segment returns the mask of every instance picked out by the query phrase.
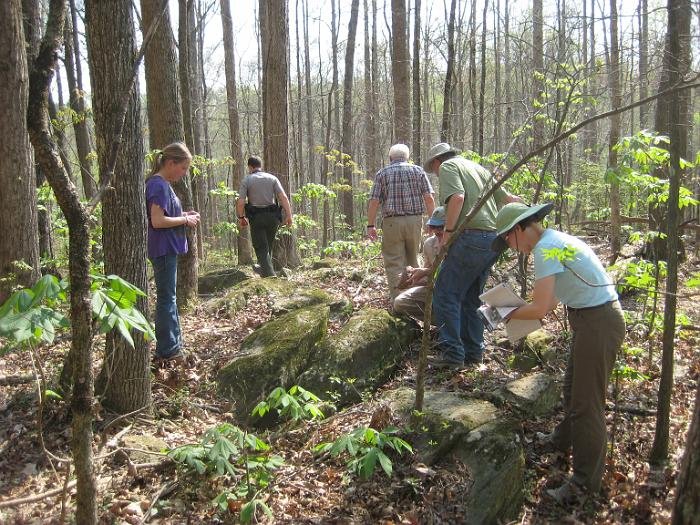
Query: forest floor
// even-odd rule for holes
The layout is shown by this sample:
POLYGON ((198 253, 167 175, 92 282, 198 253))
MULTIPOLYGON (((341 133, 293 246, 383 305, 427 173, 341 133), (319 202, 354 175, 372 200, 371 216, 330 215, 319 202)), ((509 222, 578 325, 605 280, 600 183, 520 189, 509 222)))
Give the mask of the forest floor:
MULTIPOLYGON (((144 414, 114 422, 115 415, 96 407, 95 446, 99 514, 101 523, 235 523, 242 502, 232 501, 227 512, 220 510, 211 502, 223 488, 218 481, 187 475, 156 451, 145 456, 123 444, 124 435, 149 434, 161 438, 170 448, 199 441, 206 430, 233 419, 230 403, 216 394, 216 372, 234 356, 241 341, 271 315, 262 302, 253 302, 235 319, 215 318, 198 308, 181 318, 188 356, 186 367, 158 369, 153 380, 154 411, 151 415, 144 414)), ((697 331, 683 331, 676 339, 675 366, 668 467, 652 472, 647 462, 655 432, 655 410, 660 371, 660 337, 643 340, 643 330, 629 329, 626 344, 646 349, 643 355, 628 356, 628 364, 647 375, 649 379, 621 382, 616 412, 609 398, 607 418, 613 441, 602 493, 579 506, 561 508, 544 493, 565 481, 569 465, 561 456, 545 451, 536 434, 549 432, 561 417, 561 411, 523 424, 521 436, 526 450, 525 502, 515 523, 669 523, 677 471, 682 456, 700 370, 697 331)), ((458 464, 419 465, 409 454, 394 458, 394 474, 389 478, 380 471, 366 482, 349 475, 343 461, 313 454, 312 446, 369 423, 378 403, 375 395, 322 421, 257 432, 285 461, 261 496, 273 513, 271 519, 258 512, 258 521, 275 523, 459 523, 465 521, 462 500, 470 485, 468 473, 458 464)), ((0 523, 71 523, 73 487, 65 487, 67 466, 45 455, 39 439, 36 386, 30 383, 0 387, 0 523), (7 502, 53 490, 59 493, 23 504, 7 502)), ((427 373, 428 386, 466 393, 492 389, 520 375, 505 365, 514 351, 498 347, 490 333, 484 363, 478 368, 451 374, 427 373)), ((62 401, 48 400, 42 419, 44 445, 54 456, 69 458, 70 408, 62 401)), ((360 284, 342 277, 321 285, 345 294, 357 309, 363 306, 388 307, 382 271, 360 284)), ((37 348, 35 358, 46 377, 56 377, 69 343, 66 339, 53 346, 37 348)), ((32 364, 26 352, 14 352, 0 357, 1 376, 32 375, 32 364)), ((408 351, 404 362, 389 387, 415 384, 418 343, 408 351)), ((557 339, 557 358, 545 366, 547 371, 561 377, 565 366, 565 344, 557 339)), ((699 316, 697 302, 681 297, 679 308, 697 329, 699 316)), ((639 296, 624 298, 624 309, 640 310, 639 296)), ((684 277, 698 271, 698 259, 683 264, 684 277)), ((545 326, 556 335, 560 330, 560 320, 550 317, 545 326)), ((303 274, 294 274, 291 279, 303 279, 303 274)))

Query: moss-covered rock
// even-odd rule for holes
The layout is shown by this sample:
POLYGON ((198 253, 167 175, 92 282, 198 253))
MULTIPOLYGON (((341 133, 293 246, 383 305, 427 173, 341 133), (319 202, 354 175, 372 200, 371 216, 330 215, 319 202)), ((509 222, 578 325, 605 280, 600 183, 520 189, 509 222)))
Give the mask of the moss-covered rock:
POLYGON ((341 312, 350 304, 343 296, 320 289, 294 283, 284 279, 269 277, 271 278, 253 279, 245 281, 235 286, 227 292, 225 296, 208 301, 204 307, 207 311, 214 313, 224 312, 231 318, 245 308, 251 298, 256 297, 265 297, 272 312, 276 315, 298 309, 316 305, 328 305, 333 313, 341 312))
POLYGON ((517 421, 505 415, 489 402, 466 397, 453 392, 425 392, 423 410, 417 419, 411 419, 415 394, 412 389, 402 388, 387 393, 386 397, 395 414, 401 415, 407 425, 413 424, 414 434, 409 439, 416 449, 419 459, 429 463, 459 460, 465 464, 474 483, 465 502, 465 523, 496 523, 516 515, 522 501, 525 463, 523 449, 517 434, 517 421))
POLYGON ((311 307, 295 310, 265 323, 243 341, 240 351, 233 360, 220 371, 217 379, 219 392, 236 403, 236 414, 242 419, 246 419, 255 405, 276 386, 290 387, 316 357, 317 344, 327 332, 329 308, 325 305, 311 307))
POLYGON ((198 293, 201 295, 208 295, 216 293, 229 288, 249 279, 253 278, 254 274, 253 270, 247 267, 233 267, 210 271, 200 276, 198 280, 198 293))
POLYGON ((544 373, 534 373, 526 376, 506 384, 503 390, 503 394, 506 399, 527 417, 531 417, 545 414, 554 409, 558 402, 560 397, 561 391, 559 387, 552 377, 544 373))
POLYGON ((542 329, 533 332, 525 338, 522 351, 514 354, 510 363, 511 367, 522 372, 528 372, 538 366, 552 361, 556 356, 556 352, 552 346, 554 339, 554 335, 542 329))
POLYGON ((131 435, 127 434, 121 438, 122 445, 126 448, 130 449, 129 456, 132 462, 137 463, 146 463, 156 461, 159 454, 166 452, 169 448, 166 442, 161 439, 149 434, 137 435, 131 435), (147 453, 152 451, 154 454, 147 453))
POLYGON ((338 259, 330 258, 325 258, 315 261, 310 265, 313 270, 321 269, 334 268, 338 267, 341 263, 338 259))
POLYGON ((385 310, 370 308, 355 313, 341 329, 321 342, 316 359, 312 367, 299 377, 299 384, 321 396, 330 391, 336 392, 339 396, 335 401, 340 405, 359 400, 361 392, 374 389, 387 380, 403 359, 409 344, 416 336, 415 330, 405 321, 392 316, 385 310), (340 384, 330 381, 333 376, 341 379, 340 384))

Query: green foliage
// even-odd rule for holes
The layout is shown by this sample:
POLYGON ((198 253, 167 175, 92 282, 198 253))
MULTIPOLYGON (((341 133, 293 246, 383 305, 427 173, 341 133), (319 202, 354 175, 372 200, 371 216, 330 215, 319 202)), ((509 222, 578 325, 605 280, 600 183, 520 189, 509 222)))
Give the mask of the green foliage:
POLYGON ((563 248, 544 249, 543 252, 545 260, 553 259, 557 260, 561 263, 570 262, 575 260, 577 251, 574 247, 568 245, 563 248))
POLYGON ((301 202, 303 198, 319 201, 335 199, 337 198, 337 194, 333 191, 322 184, 312 183, 307 183, 299 188, 296 192, 291 195, 293 201, 297 203, 301 202))
MULTIPOLYGON (((9 340, 8 348, 26 345, 35 345, 43 342, 51 344, 54 340, 57 330, 67 328, 70 320, 59 310, 67 304, 68 283, 50 275, 45 275, 34 286, 14 292, 0 308, 0 336, 9 340)), ((105 276, 93 274, 91 287, 92 295, 91 303, 93 319, 102 333, 106 333, 116 329, 133 348, 134 344, 130 331, 133 329, 143 333, 147 339, 154 339, 155 335, 152 326, 136 307, 137 297, 146 297, 142 291, 116 275, 105 276)))
POLYGON ((667 269, 666 262, 662 261, 656 263, 644 260, 633 262, 628 262, 624 268, 624 273, 621 278, 622 284, 618 285, 618 291, 622 293, 633 290, 642 290, 652 294, 656 293, 658 286, 658 280, 664 279, 667 274, 667 269))
POLYGON ((220 181, 214 189, 210 190, 210 195, 219 198, 227 198, 238 199, 238 192, 229 188, 225 181, 220 181))
POLYGON ((314 394, 298 385, 294 385, 287 392, 281 387, 275 388, 267 397, 266 399, 258 403, 252 411, 252 415, 262 418, 271 410, 276 410, 279 416, 284 419, 293 421, 321 419, 325 417, 320 408, 322 401, 314 394))
POLYGON ((369 259, 378 257, 381 252, 381 247, 380 243, 372 243, 341 240, 330 242, 329 246, 322 250, 322 256, 327 257, 347 258, 356 257, 364 259, 369 259))
MULTIPOLYGON (((670 153, 666 148, 669 143, 668 138, 646 130, 643 130, 634 135, 622 138, 614 147, 619 156, 618 166, 606 172, 606 182, 616 182, 628 189, 632 208, 636 207, 639 203, 643 203, 647 206, 657 207, 666 202, 668 198, 670 184, 669 180, 658 176, 661 170, 667 169, 670 165, 670 153)), ((692 191, 681 185, 679 199, 679 209, 699 204, 692 191)), ((693 167, 691 163, 681 159, 681 168, 693 167)))
POLYGON ((378 463, 387 476, 391 477, 393 470, 392 460, 384 453, 388 448, 401 456, 405 450, 412 454, 413 450, 409 443, 397 436, 399 430, 394 427, 389 427, 380 432, 370 427, 360 427, 338 437, 333 443, 322 443, 313 448, 316 453, 329 453, 333 458, 343 454, 349 456, 347 467, 349 471, 357 475, 362 479, 369 479, 374 473, 378 463))
POLYGON ((282 458, 271 453, 268 445, 256 436, 228 423, 224 423, 208 430, 204 435, 200 443, 184 445, 168 451, 168 456, 174 461, 179 464, 186 474, 204 476, 228 487, 211 502, 222 511, 228 511, 230 500, 246 500, 241 509, 240 519, 242 523, 250 523, 254 518, 258 507, 270 516, 271 512, 263 500, 257 497, 261 491, 268 487, 273 478, 273 472, 284 463, 282 458))

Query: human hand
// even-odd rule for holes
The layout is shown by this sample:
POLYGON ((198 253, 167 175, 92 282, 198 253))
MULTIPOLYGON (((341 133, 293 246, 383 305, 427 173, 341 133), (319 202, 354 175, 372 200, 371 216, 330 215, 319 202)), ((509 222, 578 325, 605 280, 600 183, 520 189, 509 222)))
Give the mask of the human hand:
POLYGON ((293 223, 292 217, 287 215, 286 214, 283 222, 284 226, 291 227, 293 223))
POLYGON ((194 214, 190 213, 185 213, 185 218, 186 220, 185 225, 192 228, 196 227, 200 221, 200 216, 198 213, 194 212, 194 214))
POLYGON ((238 220, 240 228, 245 228, 247 227, 249 223, 247 218, 245 216, 243 217, 239 217, 239 220, 238 220))
POLYGON ((370 240, 375 241, 378 239, 378 235, 375 227, 370 225, 367 229, 367 235, 370 240))

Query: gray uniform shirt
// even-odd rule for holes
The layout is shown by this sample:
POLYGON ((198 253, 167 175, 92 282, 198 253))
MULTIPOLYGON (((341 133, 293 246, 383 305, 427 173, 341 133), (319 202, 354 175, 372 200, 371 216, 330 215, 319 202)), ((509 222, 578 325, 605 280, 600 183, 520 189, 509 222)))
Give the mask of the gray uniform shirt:
POLYGON ((273 175, 263 171, 256 171, 245 176, 241 183, 239 195, 243 200, 247 199, 248 204, 258 207, 264 207, 276 204, 276 195, 281 192, 285 193, 278 178, 273 175))

